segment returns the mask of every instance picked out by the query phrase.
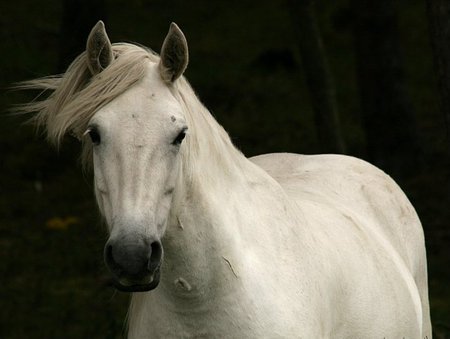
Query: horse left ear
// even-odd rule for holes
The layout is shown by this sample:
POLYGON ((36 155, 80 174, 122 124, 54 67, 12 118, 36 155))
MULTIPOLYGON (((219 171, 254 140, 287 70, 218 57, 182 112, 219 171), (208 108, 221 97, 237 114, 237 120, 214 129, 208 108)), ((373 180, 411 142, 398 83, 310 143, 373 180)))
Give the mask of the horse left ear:
POLYGON ((168 83, 172 83, 182 75, 188 64, 188 48, 186 39, 183 33, 175 23, 171 23, 168 33, 163 43, 161 50, 159 68, 162 79, 168 83))
POLYGON ((114 59, 112 50, 112 46, 106 32, 104 24, 101 20, 93 27, 88 37, 86 49, 88 67, 92 74, 95 75, 99 73, 105 69, 114 59))

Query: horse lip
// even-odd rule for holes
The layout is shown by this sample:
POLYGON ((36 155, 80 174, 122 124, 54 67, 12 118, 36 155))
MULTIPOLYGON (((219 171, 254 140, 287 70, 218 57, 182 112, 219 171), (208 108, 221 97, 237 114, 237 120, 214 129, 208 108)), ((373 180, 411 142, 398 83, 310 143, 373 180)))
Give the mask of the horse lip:
POLYGON ((114 279, 113 284, 116 289, 123 292, 145 292, 150 291, 154 289, 159 285, 160 277, 160 271, 159 267, 155 271, 151 278, 151 280, 149 283, 137 284, 125 285, 120 282, 116 279, 114 279))

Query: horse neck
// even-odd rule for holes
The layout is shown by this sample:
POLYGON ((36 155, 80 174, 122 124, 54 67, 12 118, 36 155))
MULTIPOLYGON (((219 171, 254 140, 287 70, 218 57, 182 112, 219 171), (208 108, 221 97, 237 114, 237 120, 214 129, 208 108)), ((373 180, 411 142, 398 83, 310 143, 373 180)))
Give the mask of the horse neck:
MULTIPOLYGON (((160 315, 159 322, 175 320, 188 328, 195 323, 201 324, 212 319, 208 314, 232 313, 237 304, 233 300, 240 299, 243 305, 252 272, 251 268, 253 255, 247 255, 249 247, 254 246, 265 249, 268 244, 279 243, 277 226, 264 218, 273 212, 286 214, 284 204, 287 199, 280 186, 261 169, 248 160, 225 139, 211 144, 207 137, 198 139, 204 141, 194 153, 182 155, 183 160, 173 195, 172 206, 165 235, 163 239, 164 255, 160 284, 155 290, 143 296, 139 294, 133 295, 129 313, 130 319, 130 329, 135 328, 137 333, 146 329, 149 322, 148 315, 160 315), (211 154, 220 150, 221 154, 211 154), (222 141, 229 146, 220 145, 222 141)), ((262 255, 267 258, 267 252, 262 255)), ((230 315, 222 314, 224 318, 230 315)), ((212 128, 221 128, 217 125, 212 128)))
POLYGON ((241 214, 248 202, 253 180, 264 181, 265 177, 258 168, 247 159, 233 146, 220 125, 213 121, 207 129, 203 129, 204 135, 198 135, 184 151, 190 153, 182 155, 183 161, 173 198, 172 208, 164 241, 165 257, 160 292, 167 293, 176 303, 183 302, 183 296, 189 296, 189 305, 193 305, 192 298, 197 298, 198 303, 209 299, 216 300, 223 291, 230 291, 230 284, 237 283, 237 263, 242 254, 241 243, 241 214), (195 145, 195 149, 189 148, 195 145))

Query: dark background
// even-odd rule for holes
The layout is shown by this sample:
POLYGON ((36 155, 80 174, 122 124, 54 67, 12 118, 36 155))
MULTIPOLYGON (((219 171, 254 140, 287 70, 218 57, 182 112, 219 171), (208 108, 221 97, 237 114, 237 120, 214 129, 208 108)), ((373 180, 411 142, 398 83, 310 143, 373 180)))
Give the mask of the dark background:
MULTIPOLYGON (((64 0, 17 0, 0 2, 0 108, 4 113, 12 105, 30 101, 37 93, 19 93, 7 89, 14 82, 62 72, 83 49, 88 32, 98 19, 104 19, 111 42, 138 42, 159 51, 171 20, 175 21, 185 33, 190 47, 190 64, 185 74, 202 100, 228 132, 237 146, 248 156, 264 153, 286 151, 306 154, 336 152, 357 156, 377 164, 397 181, 408 195, 422 220, 427 243, 432 320, 436 338, 450 338, 449 160, 445 92, 445 59, 433 58, 432 40, 437 53, 445 53, 445 45, 439 42, 441 26, 435 27, 437 19, 429 20, 426 1, 317 0, 312 8, 309 1, 224 1, 64 0)), ((0 121, 0 338, 114 338, 122 336, 128 296, 113 290, 108 283, 101 252, 107 235, 98 217, 89 173, 83 173, 78 161, 78 143, 68 138, 59 151, 46 144, 45 137, 26 124, 24 117, 10 116, 5 113, 0 121)))

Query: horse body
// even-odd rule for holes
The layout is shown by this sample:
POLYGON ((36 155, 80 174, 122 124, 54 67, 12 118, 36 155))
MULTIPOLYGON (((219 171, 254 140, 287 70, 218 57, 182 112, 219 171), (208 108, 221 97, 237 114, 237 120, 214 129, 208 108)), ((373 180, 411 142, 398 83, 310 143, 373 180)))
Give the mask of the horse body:
POLYGON ((25 106, 24 111, 38 111, 37 122, 45 126, 50 139, 58 143, 64 134, 70 133, 82 140, 84 160, 93 163, 95 192, 100 210, 107 223, 110 236, 105 246, 105 261, 113 276, 118 289, 133 292, 128 321, 130 338, 208 337, 213 338, 431 338, 427 289, 426 260, 422 228, 413 208, 396 184, 383 172, 358 159, 334 155, 306 156, 287 154, 272 154, 246 159, 233 145, 227 134, 200 102, 182 74, 188 64, 187 42, 177 26, 172 24, 159 57, 150 51, 131 44, 110 44, 102 23, 98 22, 89 36, 86 53, 79 56, 62 77, 46 78, 27 83, 22 87, 54 91, 48 99, 25 106))
MULTIPOLYGON (((373 328, 373 337, 431 337, 431 325, 429 313, 426 257, 423 230, 419 219, 413 207, 406 196, 394 181, 382 171, 368 163, 356 158, 338 155, 324 155, 304 156, 289 154, 272 154, 250 159, 262 167, 282 185, 289 197, 295 201, 304 214, 308 214, 309 223, 312 227, 301 225, 303 232, 311 232, 324 242, 312 251, 318 254, 324 252, 321 261, 330 263, 327 268, 332 270, 342 282, 340 288, 346 288, 357 296, 358 301, 352 304, 346 299, 349 295, 338 289, 337 295, 343 297, 341 301, 345 307, 351 306, 350 312, 354 312, 355 319, 364 320, 359 324, 360 334, 355 337, 364 337, 368 335, 366 324, 370 323, 373 328), (326 215, 324 210, 330 210, 333 215, 326 215), (337 259, 334 269, 331 261, 337 259), (322 218, 314 221, 318 215, 322 218)), ((348 332, 343 337, 354 336, 354 330, 347 321, 346 327, 348 332)), ((333 313, 343 311, 337 302, 331 309, 333 313)), ((322 276, 331 277, 325 271, 322 276)))
POLYGON ((130 312, 130 338, 142 338, 151 333, 156 337, 228 337, 256 338, 261 337, 344 338, 348 337, 381 338, 420 338, 430 334, 426 280, 426 266, 422 260, 423 252, 415 250, 424 248, 422 229, 413 208, 401 191, 389 177, 374 167, 358 159, 341 156, 303 156, 288 154, 273 154, 250 159, 269 174, 249 164, 247 174, 235 179, 236 187, 229 183, 195 196, 181 198, 184 207, 171 220, 164 246, 170 254, 165 260, 161 287, 149 294, 133 296, 130 312), (372 192, 365 190, 367 184, 372 192))

